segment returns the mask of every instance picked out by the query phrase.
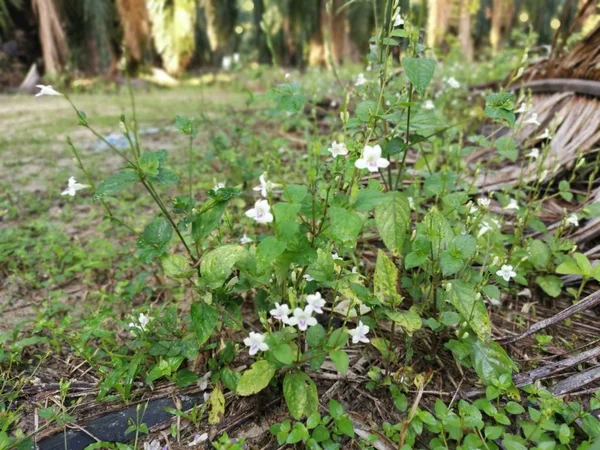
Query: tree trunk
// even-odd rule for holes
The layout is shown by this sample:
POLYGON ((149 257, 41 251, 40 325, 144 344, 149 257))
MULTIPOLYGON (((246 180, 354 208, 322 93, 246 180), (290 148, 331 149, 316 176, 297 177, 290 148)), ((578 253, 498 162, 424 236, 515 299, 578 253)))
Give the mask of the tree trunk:
POLYGON ((69 50, 63 27, 60 21, 59 13, 53 0, 33 0, 33 9, 38 18, 39 34, 42 49, 45 71, 49 74, 61 72, 67 62, 69 50))
POLYGON ((317 11, 319 11, 319 19, 310 37, 310 45, 308 61, 310 66, 315 66, 324 65, 325 61, 325 50, 323 34, 323 16, 325 13, 325 0, 319 0, 317 11))
POLYGON ((123 32, 123 38, 129 72, 135 72, 137 68, 142 61, 144 52, 146 48, 148 40, 150 27, 147 8, 144 0, 118 0, 117 5, 120 21, 123 32))
POLYGON ((513 13, 512 0, 493 0, 490 36, 490 41, 492 48, 492 53, 496 55, 500 47, 501 40, 503 36, 503 30, 509 27, 511 22, 513 13))
POLYGON ((427 45, 432 48, 438 45, 448 30, 451 8, 451 3, 447 0, 431 0, 429 4, 427 26, 427 45))
POLYGON ((330 3, 330 10, 325 12, 323 16, 326 41, 326 63, 328 66, 332 63, 339 66, 343 62, 345 38, 348 33, 346 26, 347 22, 346 15, 346 8, 340 10, 344 3, 343 0, 332 0, 330 3))
POLYGON ((255 45, 258 51, 258 59, 259 63, 267 64, 271 62, 271 58, 267 44, 265 34, 261 27, 261 23, 264 11, 264 5, 263 0, 253 0, 254 3, 253 14, 255 38, 255 45))
POLYGON ((471 0, 460 0, 459 32, 459 42, 464 55, 467 61, 473 61, 473 44, 471 32, 471 0))

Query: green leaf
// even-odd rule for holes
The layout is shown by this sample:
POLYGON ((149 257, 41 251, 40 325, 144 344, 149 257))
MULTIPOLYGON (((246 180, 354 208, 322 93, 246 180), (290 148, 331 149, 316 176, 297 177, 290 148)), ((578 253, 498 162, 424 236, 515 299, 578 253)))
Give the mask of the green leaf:
POLYGON ((400 311, 386 311, 387 317, 402 327, 402 328, 408 335, 412 335, 416 330, 420 329, 422 324, 421 317, 415 312, 411 310, 405 311, 404 309, 400 311))
POLYGON ((259 244, 256 251, 257 269, 261 273, 266 271, 286 249, 286 243, 279 241, 275 236, 269 236, 259 244))
POLYGON ((362 228, 362 219, 359 214, 337 206, 333 206, 329 209, 330 225, 326 232, 326 234, 334 240, 348 246, 355 246, 359 234, 362 228))
POLYGON ((515 122, 516 117, 513 111, 514 107, 514 94, 511 92, 503 92, 499 93, 495 93, 489 94, 486 98, 486 104, 485 113, 487 117, 507 122, 511 128, 513 127, 515 122))
POLYGON ((486 341, 491 335, 491 325, 487 310, 483 301, 472 285, 461 280, 455 279, 450 282, 452 286, 450 296, 450 300, 452 304, 461 315, 463 320, 467 321, 473 330, 481 340, 486 341))
POLYGON ((204 344, 211 336, 218 322, 219 316, 219 310, 213 306, 201 301, 192 303, 190 311, 191 319, 198 341, 198 345, 204 344))
POLYGON ((356 108, 356 116, 361 122, 366 123, 370 120, 371 116, 376 114, 377 108, 377 102, 370 100, 365 100, 360 103, 356 108))
POLYGON ((288 373, 284 378, 283 387, 284 397, 289 410, 292 417, 298 420, 305 416, 309 416, 318 411, 318 396, 316 386, 310 377, 306 373, 299 371, 288 373))
POLYGON ((120 192, 134 184, 138 179, 136 172, 125 171, 110 176, 99 184, 93 197, 98 200, 108 196, 112 196, 120 192))
POLYGON ((397 268, 391 259, 386 254, 383 250, 378 250, 377 258, 374 276, 374 294, 383 303, 389 305, 397 305, 402 301, 402 297, 398 293, 398 272, 397 268))
POLYGON ((247 396, 258 393, 268 385, 275 373, 275 368, 269 364, 265 359, 252 364, 250 369, 246 370, 239 379, 237 389, 237 394, 241 396, 247 396))
POLYGON ((338 419, 339 418, 344 414, 344 410, 341 404, 337 401, 333 399, 329 399, 329 411, 331 415, 334 419, 338 419))
POLYGON ((312 264, 308 268, 307 272, 312 278, 318 282, 324 282, 333 281, 334 275, 334 262, 331 253, 325 251, 318 247, 317 252, 317 260, 312 264))
POLYGON ((352 422, 348 416, 345 415, 337 419, 335 419, 335 423, 337 427, 339 432, 346 435, 351 438, 355 437, 354 436, 354 430, 352 422))
POLYGON ((324 328, 321 324, 314 325, 316 326, 309 327, 306 333, 306 341, 309 346, 314 348, 320 346, 324 341, 326 336, 326 332, 324 328))
POLYGON ((428 58, 404 57, 402 60, 402 65, 408 79, 415 87, 419 94, 423 95, 425 90, 431 81, 435 71, 435 60, 428 58))
POLYGON ((231 274, 235 265, 247 257, 247 252, 241 245, 229 244, 218 247, 204 255, 200 267, 202 276, 209 286, 213 288, 218 288, 224 283, 231 274))
POLYGON ((558 297, 561 292, 563 284, 561 278, 551 275, 544 276, 537 276, 536 279, 537 284, 541 287, 543 291, 552 297, 558 297))
POLYGON ((471 353, 471 361, 475 370, 482 381, 487 384, 492 384, 493 381, 498 379, 503 374, 511 375, 514 364, 513 362, 500 345, 493 341, 486 343, 479 340, 474 340, 471 353))
POLYGON ((354 207, 357 211, 366 212, 370 211, 384 201, 386 197, 384 193, 376 189, 366 188, 368 189, 360 189, 357 195, 355 200, 354 207))
POLYGON ((150 177, 154 177, 158 176, 159 170, 161 163, 161 155, 158 154, 158 152, 145 152, 140 156, 139 161, 139 167, 142 172, 146 175, 150 177))
POLYGON ((510 135, 506 135, 501 137, 496 140, 496 148, 499 154, 505 158, 513 162, 517 160, 518 156, 518 152, 516 142, 510 135))
POLYGON ((559 265, 556 269, 556 273, 560 274, 569 275, 582 275, 582 272, 576 261, 573 259, 569 259, 559 265))
POLYGON ((530 242, 529 251, 529 261, 539 270, 547 268, 551 261, 551 252, 547 245, 543 242, 539 240, 534 240, 530 242))
POLYGON ((221 219, 226 207, 226 202, 218 202, 216 203, 212 203, 207 206, 208 209, 204 212, 196 215, 194 220, 192 223, 192 236, 195 242, 198 242, 208 236, 217 228, 220 223, 221 219))
POLYGON ((273 347, 271 351, 274 357, 280 362, 284 364, 289 365, 293 363, 295 356, 294 352, 290 345, 286 343, 281 344, 273 347))
POLYGON ((346 352, 342 350, 332 350, 329 354, 330 359, 332 360, 336 368, 340 373, 344 375, 347 371, 349 367, 349 358, 346 352))
POLYGON ((591 264, 588 259, 584 254, 580 253, 574 253, 573 256, 574 259, 581 270, 581 275, 585 277, 590 277, 592 274, 592 268, 591 264))
POLYGON ((138 250, 137 254, 144 263, 149 264, 157 257, 161 256, 167 252, 167 245, 171 240, 173 232, 170 224, 165 218, 156 218, 147 225, 142 233, 138 238, 136 243, 138 250))
POLYGON ((397 254, 401 253, 403 243, 409 229, 410 217, 410 209, 408 201, 402 193, 394 191, 386 194, 386 200, 377 206, 375 210, 375 220, 377 228, 384 243, 389 250, 397 254))
POLYGON ((188 260, 184 256, 177 254, 170 254, 164 256, 161 260, 163 269, 166 275, 170 277, 179 278, 186 278, 193 274, 194 270, 190 266, 188 260))
POLYGON ((451 275, 456 273, 462 269, 464 265, 464 262, 461 256, 455 256, 451 251, 447 250, 442 252, 440 256, 440 266, 442 270, 442 274, 445 276, 451 275))
POLYGON ((213 425, 219 423, 223 418, 225 411, 225 399, 221 388, 221 384, 217 383, 216 387, 212 391, 208 403, 209 408, 208 419, 209 424, 213 425))
POLYGON ((381 337, 377 337, 375 338, 371 338, 370 342, 379 352, 384 358, 389 361, 393 361, 397 358, 393 348, 390 344, 389 340, 381 337))
POLYGON ((283 195, 284 199, 292 203, 300 203, 305 199, 308 194, 308 190, 307 186, 303 185, 286 185, 283 195))

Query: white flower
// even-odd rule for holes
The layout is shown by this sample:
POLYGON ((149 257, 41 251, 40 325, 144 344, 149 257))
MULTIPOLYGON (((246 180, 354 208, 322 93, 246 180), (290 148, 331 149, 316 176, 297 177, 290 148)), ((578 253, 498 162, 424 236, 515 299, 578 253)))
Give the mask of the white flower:
POLYGON ((291 75, 289 74, 291 73, 285 73, 284 77, 285 79, 289 79, 291 75))
POLYGON ((483 235, 488 232, 492 230, 492 228, 487 222, 483 221, 481 222, 481 226, 478 233, 478 237, 484 236, 483 235))
POLYGON ((236 64, 238 64, 240 60, 240 56, 239 53, 234 53, 233 56, 233 62, 236 64))
POLYGON ((264 173, 259 177, 260 183, 259 185, 254 187, 253 190, 254 191, 260 192, 263 197, 267 197, 267 194, 273 190, 273 188, 279 186, 279 185, 274 183, 269 180, 267 180, 265 175, 264 173))
POLYGON ((453 77, 450 77, 447 81, 448 85, 453 88, 456 89, 460 87, 460 83, 453 77))
POLYGON ((269 348, 268 344, 265 343, 265 337, 262 333, 250 332, 248 337, 243 340, 244 344, 250 348, 249 353, 251 355, 255 355, 259 351, 267 351, 269 348))
POLYGON ((533 148, 526 156, 533 159, 538 159, 540 154, 540 153, 538 148, 533 148))
POLYGON ((339 256, 337 252, 333 252, 335 253, 332 253, 332 256, 333 260, 342 260, 343 262, 343 258, 339 256))
POLYGON ((245 212, 246 216, 255 220, 259 223, 269 223, 273 221, 273 216, 270 212, 270 206, 267 200, 263 199, 257 201, 252 209, 245 212))
POLYGON ((216 192, 221 189, 225 188, 225 182, 220 182, 216 184, 212 189, 216 192))
POLYGON ((527 104, 524 102, 522 102, 517 110, 514 111, 514 113, 518 114, 527 112, 528 110, 527 104))
POLYGON ((150 442, 144 442, 143 446, 144 450, 161 450, 161 445, 159 440, 153 440, 150 442))
POLYGON ((335 140, 331 145, 328 150, 332 155, 334 158, 338 156, 344 156, 348 154, 348 149, 347 149, 345 144, 343 143, 337 143, 335 140))
POLYGON ((37 97, 46 95, 53 96, 59 96, 64 95, 53 89, 51 85, 46 86, 44 85, 37 85, 36 87, 40 89, 40 93, 39 91, 35 96, 37 97))
POLYGON ((519 207, 518 203, 516 199, 510 198, 509 203, 503 208, 506 210, 517 210, 519 207))
POLYGON ((303 278, 308 282, 314 281, 314 278, 308 274, 304 274, 306 275, 303 275, 303 278))
POLYGON ((399 11, 398 11, 393 23, 393 27, 399 27, 403 25, 404 25, 404 21, 401 16, 399 11))
POLYGON ((202 435, 195 434, 192 440, 189 444, 188 442, 188 446, 195 446, 200 444, 204 442, 208 439, 208 434, 206 433, 200 434, 202 435))
POLYGON ((68 187, 61 194, 62 196, 66 195, 75 196, 76 192, 79 190, 91 187, 88 185, 84 185, 77 182, 76 181, 74 177, 70 177, 68 180, 68 187))
POLYGON ((378 145, 373 146, 365 145, 361 159, 356 160, 355 165, 358 169, 367 169, 371 172, 377 172, 381 168, 385 168, 389 166, 390 162, 386 159, 381 157, 382 151, 381 147, 378 145))
POLYGON ((368 82, 363 73, 359 73, 356 80, 355 85, 356 87, 361 86, 367 83, 368 82))
POLYGON ((541 125, 541 124, 538 120, 537 112, 536 114, 535 112, 531 114, 530 118, 524 121, 523 123, 526 124, 531 124, 537 126, 541 125))
POLYGON ((289 319, 289 315, 290 311, 288 306, 289 305, 285 304, 280 305, 279 303, 275 303, 275 308, 271 310, 269 312, 271 316, 283 322, 283 323, 287 323, 289 319))
POLYGON ((304 331, 310 326, 313 326, 317 324, 316 318, 312 317, 312 310, 308 305, 304 310, 297 308, 294 310, 293 315, 288 321, 288 325, 297 326, 299 330, 304 331))
POLYGON ((423 104, 423 108, 426 110, 431 110, 435 109, 435 106, 432 100, 428 99, 423 104))
POLYGON ((240 240, 240 244, 243 245, 253 242, 254 241, 250 238, 244 233, 243 237, 240 240))
POLYGON ((352 274, 358 274, 358 268, 355 266, 354 266, 351 271, 352 274))
POLYGON ((414 210, 415 208, 414 198, 413 197, 409 197, 407 198, 409 206, 409 207, 414 210))
POLYGON ((222 62, 222 66, 223 70, 228 71, 231 69, 232 63, 232 57, 228 55, 227 55, 223 57, 222 62))
POLYGON ((542 140, 547 139, 551 139, 550 133, 548 128, 546 128, 542 134, 538 136, 537 135, 537 139, 542 140))
POLYGON ((146 331, 148 325, 152 319, 152 318, 148 316, 143 313, 140 313, 138 317, 138 323, 130 322, 128 327, 137 329, 141 331, 146 331))
POLYGON ((571 213, 566 219, 566 223, 569 225, 575 226, 575 227, 579 226, 578 216, 574 213, 571 213))
POLYGON ((517 276, 516 272, 514 272, 513 267, 512 265, 502 265, 501 269, 496 272, 496 275, 503 278, 505 281, 509 282, 511 278, 513 278, 517 276))
POLYGON ((488 198, 482 197, 477 199, 477 204, 482 207, 484 208, 488 208, 490 204, 491 200, 488 198))
POLYGON ((369 339, 366 336, 371 328, 361 322, 360 320, 356 328, 348 331, 348 332, 352 337, 352 343, 356 344, 359 342, 368 343, 369 339))
POLYGON ((307 304, 306 309, 314 312, 319 314, 323 313, 322 307, 325 306, 326 302, 321 296, 320 292, 315 292, 315 294, 311 294, 306 297, 307 304))

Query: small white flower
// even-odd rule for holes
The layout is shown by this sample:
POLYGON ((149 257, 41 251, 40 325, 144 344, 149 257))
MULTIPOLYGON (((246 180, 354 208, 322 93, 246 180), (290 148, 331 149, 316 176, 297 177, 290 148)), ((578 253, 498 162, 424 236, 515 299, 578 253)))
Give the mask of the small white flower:
POLYGON ((225 188, 225 182, 220 182, 216 184, 212 189, 216 192, 221 189, 225 188))
POLYGON ((40 93, 39 91, 35 96, 37 97, 46 95, 51 96, 60 96, 64 95, 62 94, 57 91, 53 89, 51 85, 46 86, 44 85, 37 85, 36 87, 40 89, 40 93))
POLYGON ((272 192, 272 189, 280 185, 274 183, 269 180, 267 180, 265 175, 264 173, 259 177, 260 183, 259 185, 254 187, 253 190, 254 191, 260 192, 263 197, 267 197, 267 193, 272 192))
POLYGON ((356 344, 360 342, 366 343, 370 342, 366 336, 371 328, 361 322, 360 320, 356 328, 348 331, 348 332, 352 337, 352 344, 356 344))
POLYGON ((496 275, 502 278, 506 281, 509 282, 511 278, 513 278, 517 276, 516 272, 514 272, 513 267, 512 265, 502 265, 501 269, 496 272, 496 275))
POLYGON ((76 192, 80 190, 85 188, 89 188, 91 186, 87 185, 81 184, 77 182, 76 181, 74 177, 70 177, 68 180, 68 187, 61 194, 62 196, 66 195, 75 196, 76 192))
POLYGON ((401 16, 399 11, 398 11, 393 23, 393 27, 399 27, 403 25, 404 25, 404 21, 401 16))
POLYGON ((435 106, 432 100, 428 99, 423 104, 423 108, 426 110, 431 110, 435 109, 435 106))
POLYGON ((362 157, 355 162, 355 167, 359 169, 367 169, 371 172, 378 172, 379 168, 385 168, 389 166, 390 162, 386 159, 381 157, 382 153, 382 148, 378 145, 373 146, 365 145, 363 152, 362 157))
POLYGON ((257 201, 252 209, 245 212, 246 216, 253 219, 259 223, 269 223, 273 221, 273 216, 270 212, 270 206, 267 200, 263 199, 257 201))
POLYGON ((488 208, 490 204, 491 200, 488 198, 482 197, 477 199, 477 204, 482 207, 484 208, 488 208))
POLYGON ((524 121, 523 123, 526 124, 531 124, 537 126, 541 125, 541 124, 538 119, 537 112, 536 114, 535 112, 531 114, 530 118, 524 121))
POLYGON ((143 446, 144 450, 161 450, 161 445, 159 440, 153 440, 150 442, 144 442, 143 446))
POLYGON ((519 114, 527 112, 528 110, 527 104, 524 102, 522 102, 517 110, 514 111, 514 113, 519 114))
POLYGON ((148 316, 143 313, 140 313, 138 317, 138 323, 130 322, 128 327, 133 328, 142 331, 146 331, 148 326, 152 319, 152 318, 148 316))
POLYGON ((306 275, 303 275, 303 279, 304 279, 308 282, 314 281, 314 278, 308 274, 304 274, 306 275))
POLYGON ((297 308, 294 310, 293 315, 288 321, 288 325, 297 326, 299 330, 304 331, 310 326, 313 326, 317 324, 316 318, 312 317, 312 309, 307 306, 304 310, 297 308))
POLYGON ((233 62, 236 64, 238 64, 240 60, 240 56, 239 53, 234 53, 233 56, 233 62))
POLYGON ((526 156, 533 159, 538 159, 540 155, 539 149, 537 148, 532 148, 532 149, 526 156))
POLYGON ((291 73, 285 73, 284 77, 285 79, 289 79, 291 75, 289 74, 291 73))
POLYGON ((332 253, 332 256, 333 260, 342 260, 343 262, 343 258, 339 256, 337 252, 333 252, 335 253, 332 253))
POLYGON ((271 310, 269 312, 272 317, 283 322, 283 323, 287 323, 289 319, 289 315, 290 311, 288 306, 289 305, 285 304, 280 305, 279 303, 275 303, 275 308, 271 310))
POLYGON ((248 337, 243 340, 244 344, 250 348, 249 353, 251 355, 255 355, 259 351, 267 351, 269 348, 268 344, 265 343, 265 337, 262 333, 250 332, 248 337))
POLYGON ((536 137, 538 138, 535 139, 542 140, 547 139, 551 139, 550 133, 548 128, 546 128, 542 134, 536 137))
POLYGON ((518 203, 516 199, 510 198, 509 203, 503 208, 506 210, 517 210, 519 207, 518 203))
POLYGON ((195 446, 200 444, 204 442, 208 439, 208 434, 206 433, 204 433, 200 435, 196 434, 193 437, 192 441, 189 442, 191 443, 188 443, 188 446, 195 446))
POLYGON ((352 267, 351 272, 351 273, 356 274, 358 274, 358 269, 356 266, 352 267))
POLYGON ((478 237, 480 237, 487 233, 487 232, 492 230, 492 228, 487 222, 483 221, 482 220, 481 225, 478 233, 478 237))
POLYGON ((447 81, 448 85, 452 88, 456 89, 460 87, 460 83, 453 77, 450 77, 447 81))
POLYGON ((227 55, 223 57, 222 62, 222 66, 223 70, 228 71, 231 69, 232 63, 232 57, 228 55, 227 55))
POLYGON ((307 305, 306 309, 314 312, 319 314, 323 313, 322 307, 325 306, 326 302, 321 296, 320 292, 315 292, 315 294, 311 294, 306 296, 307 305))
POLYGON ((368 82, 363 73, 359 73, 356 80, 355 85, 356 87, 364 85, 368 82))
POLYGON ((415 208, 414 198, 413 197, 409 197, 407 198, 409 205, 409 207, 414 210, 415 208))
POLYGON ((250 238, 244 233, 243 237, 240 240, 240 244, 243 245, 248 244, 253 242, 254 241, 250 238))
POLYGON ((348 154, 348 150, 345 144, 343 143, 338 143, 334 140, 333 142, 330 147, 329 146, 328 152, 330 152, 334 158, 338 156, 344 156, 348 154))
POLYGON ((578 216, 574 213, 573 213, 566 217, 566 223, 569 225, 575 226, 575 227, 579 226, 578 216))

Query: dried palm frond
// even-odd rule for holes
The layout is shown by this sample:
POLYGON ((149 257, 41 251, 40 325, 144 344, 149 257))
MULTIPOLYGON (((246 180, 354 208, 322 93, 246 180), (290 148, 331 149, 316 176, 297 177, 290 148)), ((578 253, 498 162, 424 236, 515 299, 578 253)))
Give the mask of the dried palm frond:
POLYGON ((149 36, 149 23, 148 14, 144 0, 117 0, 117 7, 123 31, 124 44, 127 52, 127 58, 141 63, 145 48, 146 48, 149 36))

